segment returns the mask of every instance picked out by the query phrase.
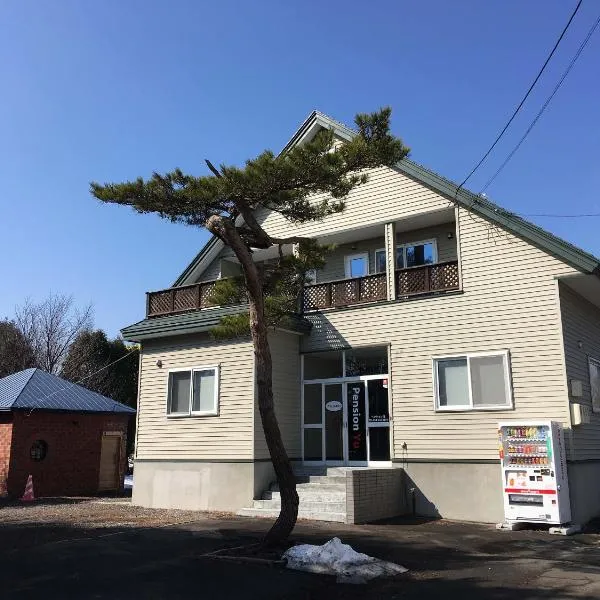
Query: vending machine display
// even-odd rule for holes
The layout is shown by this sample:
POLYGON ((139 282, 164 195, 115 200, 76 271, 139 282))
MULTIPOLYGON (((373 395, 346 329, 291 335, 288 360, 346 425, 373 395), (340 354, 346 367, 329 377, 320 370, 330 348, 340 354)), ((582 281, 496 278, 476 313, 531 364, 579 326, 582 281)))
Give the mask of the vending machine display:
POLYGON ((547 421, 543 422, 499 422, 499 453, 501 462, 505 517, 507 522, 532 522, 554 524, 564 524, 570 522, 571 518, 564 438, 561 425, 557 422, 547 421))

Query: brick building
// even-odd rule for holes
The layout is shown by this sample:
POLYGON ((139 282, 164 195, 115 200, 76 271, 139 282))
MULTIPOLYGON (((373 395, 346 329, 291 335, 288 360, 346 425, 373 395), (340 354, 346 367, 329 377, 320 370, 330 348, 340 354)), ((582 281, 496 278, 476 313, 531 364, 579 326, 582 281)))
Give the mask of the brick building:
POLYGON ((35 496, 89 495, 104 491, 117 491, 122 489, 126 463, 127 424, 135 411, 131 408, 87 389, 37 369, 29 369, 0 379, 0 496, 18 497, 22 495, 29 475, 33 476, 35 496))

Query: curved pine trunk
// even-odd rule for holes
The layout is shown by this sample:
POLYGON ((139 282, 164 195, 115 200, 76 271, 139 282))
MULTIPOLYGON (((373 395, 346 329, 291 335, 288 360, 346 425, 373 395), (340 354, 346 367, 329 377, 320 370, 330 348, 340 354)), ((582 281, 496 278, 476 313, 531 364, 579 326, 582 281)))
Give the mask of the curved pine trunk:
POLYGON ((299 500, 296 488, 296 482, 291 463, 284 446, 274 407, 272 381, 272 360, 268 340, 268 331, 264 316, 264 306, 261 299, 250 298, 249 307, 250 327, 254 346, 258 403, 265 438, 279 486, 281 501, 281 511, 276 521, 263 540, 266 545, 275 545, 286 540, 292 531, 296 523, 298 514, 299 500))

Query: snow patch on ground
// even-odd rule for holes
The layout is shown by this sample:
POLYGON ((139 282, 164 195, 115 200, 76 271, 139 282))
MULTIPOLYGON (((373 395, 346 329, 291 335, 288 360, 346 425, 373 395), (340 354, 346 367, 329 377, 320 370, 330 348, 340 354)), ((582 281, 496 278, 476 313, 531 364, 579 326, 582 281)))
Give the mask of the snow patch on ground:
POLYGON ((355 551, 350 545, 343 544, 339 538, 334 538, 321 546, 305 544, 296 546, 289 549, 284 553, 283 558, 287 559, 287 568, 315 573, 336 575, 339 583, 364 583, 369 580, 379 577, 385 577, 405 573, 407 569, 394 563, 383 561, 355 551))

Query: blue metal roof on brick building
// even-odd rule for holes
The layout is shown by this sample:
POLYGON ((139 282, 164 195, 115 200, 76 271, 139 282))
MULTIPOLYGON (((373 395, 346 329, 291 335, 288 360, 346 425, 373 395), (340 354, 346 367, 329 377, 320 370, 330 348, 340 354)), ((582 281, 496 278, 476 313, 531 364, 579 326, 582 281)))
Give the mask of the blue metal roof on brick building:
POLYGON ((0 411, 23 409, 56 410, 62 411, 85 412, 135 413, 134 409, 88 389, 36 368, 31 368, 0 379, 0 411))

